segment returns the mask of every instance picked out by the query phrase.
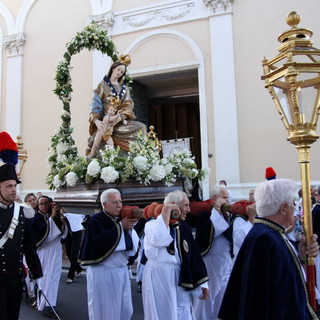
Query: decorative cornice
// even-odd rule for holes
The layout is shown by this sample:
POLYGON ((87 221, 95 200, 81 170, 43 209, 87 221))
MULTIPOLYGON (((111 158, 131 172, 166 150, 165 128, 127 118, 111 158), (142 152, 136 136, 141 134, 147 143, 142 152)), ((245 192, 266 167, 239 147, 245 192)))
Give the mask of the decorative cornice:
POLYGON ((163 10, 162 15, 162 17, 166 19, 167 20, 175 20, 180 19, 186 16, 190 11, 193 6, 194 8, 194 3, 191 3, 184 6, 172 9, 163 10))
POLYGON ((24 33, 22 32, 18 32, 20 33, 9 35, 10 36, 5 36, 3 42, 3 47, 8 50, 8 56, 12 56, 21 55, 23 52, 23 47, 25 43, 26 42, 24 33))
POLYGON ((192 7, 194 7, 194 1, 186 4, 177 3, 154 10, 147 11, 135 14, 129 14, 123 17, 123 22, 131 27, 141 27, 147 25, 153 21, 157 20, 158 22, 162 20, 167 21, 179 20, 186 17, 190 12, 192 7))
POLYGON ((231 12, 232 6, 232 0, 203 0, 203 2, 206 7, 210 7, 212 11, 214 14, 221 13, 231 12))
POLYGON ((114 15, 112 11, 108 11, 110 12, 102 13, 104 14, 94 15, 90 16, 90 19, 95 22, 101 25, 104 30, 108 30, 108 29, 112 28, 112 27, 114 23, 114 15))

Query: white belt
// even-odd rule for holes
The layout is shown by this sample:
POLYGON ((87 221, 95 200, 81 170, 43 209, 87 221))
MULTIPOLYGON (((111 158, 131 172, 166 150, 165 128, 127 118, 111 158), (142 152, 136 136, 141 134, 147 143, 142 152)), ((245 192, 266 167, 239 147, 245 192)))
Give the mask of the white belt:
POLYGON ((20 209, 20 205, 18 203, 14 202, 14 213, 10 224, 9 227, 6 232, 2 237, 0 240, 0 248, 2 248, 8 239, 8 238, 12 239, 14 235, 15 230, 19 222, 18 218, 20 209))

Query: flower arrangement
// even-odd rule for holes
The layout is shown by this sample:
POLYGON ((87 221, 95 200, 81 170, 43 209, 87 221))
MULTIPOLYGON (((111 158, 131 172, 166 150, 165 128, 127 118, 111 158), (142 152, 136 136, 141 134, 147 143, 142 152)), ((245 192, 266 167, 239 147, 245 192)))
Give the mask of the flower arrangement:
MULTIPOLYGON (((63 56, 63 60, 58 64, 55 77, 56 85, 54 92, 63 103, 62 124, 52 138, 48 154, 48 163, 50 171, 47 177, 47 183, 52 191, 64 187, 73 187, 80 183, 88 184, 101 180, 107 183, 124 182, 130 179, 135 179, 146 185, 152 181, 163 181, 169 186, 173 184, 177 178, 193 179, 198 178, 202 181, 210 171, 197 168, 191 153, 186 150, 176 150, 170 155, 160 158, 156 141, 143 135, 138 135, 129 145, 130 152, 126 156, 120 155, 120 148, 113 149, 108 147, 100 152, 99 157, 89 160, 79 155, 75 143, 71 135, 74 129, 70 127, 71 118, 70 107, 72 88, 70 72, 71 68, 71 57, 85 48, 89 50, 98 50, 111 57, 114 62, 118 57, 115 46, 105 30, 95 23, 91 23, 85 27, 83 31, 77 33, 73 39, 66 45, 67 49, 63 56)), ((130 84, 130 77, 126 76, 125 82, 130 84)))
POLYGON ((71 155, 74 149, 72 140, 57 143, 53 142, 49 151, 49 156, 48 161, 51 171, 47 179, 50 189, 58 189, 64 186, 72 187, 80 183, 84 183, 89 184, 101 180, 106 183, 125 182, 129 179, 133 179, 139 181, 143 184, 148 184, 153 181, 162 181, 168 186, 172 185, 178 178, 193 179, 197 178, 202 180, 208 175, 209 171, 202 169, 198 170, 191 152, 185 149, 175 149, 171 154, 161 158, 154 140, 142 135, 137 135, 134 141, 131 141, 129 146, 130 150, 126 156, 120 155, 120 148, 113 149, 108 146, 104 150, 100 150, 99 157, 88 160, 75 154, 71 155))

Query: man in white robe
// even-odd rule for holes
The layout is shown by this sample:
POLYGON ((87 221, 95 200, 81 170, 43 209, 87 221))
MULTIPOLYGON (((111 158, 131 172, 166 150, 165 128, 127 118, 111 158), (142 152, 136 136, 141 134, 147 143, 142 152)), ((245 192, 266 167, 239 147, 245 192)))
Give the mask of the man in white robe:
POLYGON ((190 320, 194 319, 192 299, 205 299, 208 297, 207 274, 202 258, 193 238, 191 230, 184 222, 186 215, 190 210, 189 205, 189 201, 185 193, 178 190, 168 194, 164 202, 165 204, 160 215, 156 219, 152 219, 146 223, 144 243, 145 254, 148 259, 144 270, 142 291, 145 319, 156 320, 166 319, 175 320, 190 320), (173 209, 179 209, 181 222, 176 224, 170 216, 173 209), (191 278, 185 276, 186 273, 190 275, 192 274, 191 278), (195 264, 198 268, 195 272, 195 264))
POLYGON ((56 310, 56 305, 59 285, 62 267, 62 247, 61 240, 67 236, 68 229, 67 228, 62 213, 63 213, 57 204, 52 203, 52 199, 45 196, 41 196, 38 201, 39 205, 39 209, 31 221, 32 229, 36 239, 37 248, 37 252, 40 259, 43 270, 42 291, 49 302, 41 295, 38 302, 38 310, 41 311, 45 309, 48 316, 54 318, 56 317, 49 304, 56 310))
POLYGON ((133 256, 137 252, 139 239, 133 227, 137 219, 133 219, 123 218, 120 222, 118 219, 122 206, 122 201, 120 192, 115 189, 107 189, 102 193, 100 198, 101 204, 104 210, 91 216, 86 225, 86 229, 84 238, 80 253, 81 265, 86 266, 87 282, 88 310, 90 320, 128 320, 132 317, 133 310, 131 292, 131 287, 127 265, 129 256, 133 256))
POLYGON ((209 299, 203 301, 198 299, 195 303, 195 315, 197 320, 213 320, 217 319, 218 314, 223 297, 230 275, 232 267, 232 260, 230 252, 231 247, 229 242, 223 234, 229 227, 228 216, 221 213, 221 206, 228 202, 229 193, 225 185, 216 185, 214 192, 214 197, 216 200, 210 216, 210 220, 214 228, 214 238, 208 249, 207 254, 203 256, 203 259, 207 268, 209 280, 209 293, 210 291, 209 299))

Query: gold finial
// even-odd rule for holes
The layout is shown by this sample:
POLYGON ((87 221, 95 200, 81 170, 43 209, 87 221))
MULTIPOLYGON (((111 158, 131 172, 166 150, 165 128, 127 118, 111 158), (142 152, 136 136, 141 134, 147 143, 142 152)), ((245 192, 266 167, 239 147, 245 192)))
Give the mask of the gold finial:
POLYGON ((154 130, 154 126, 151 125, 149 128, 150 131, 147 133, 147 137, 150 139, 154 140, 155 142, 156 148, 157 148, 159 153, 161 152, 162 146, 161 141, 159 141, 158 137, 157 139, 157 134, 152 130, 154 130))
POLYGON ((131 59, 129 54, 122 54, 121 56, 120 54, 118 61, 122 64, 126 66, 127 66, 131 63, 131 59))
POLYGON ((282 45, 277 49, 281 52, 286 51, 295 47, 311 47, 313 42, 309 39, 312 37, 313 32, 309 29, 297 27, 300 21, 300 16, 297 12, 293 11, 287 15, 286 20, 288 25, 292 28, 288 30, 279 35, 278 40, 282 45))
POLYGON ((287 24, 293 28, 295 28, 300 22, 300 15, 295 11, 290 12, 287 16, 286 19, 287 24))

